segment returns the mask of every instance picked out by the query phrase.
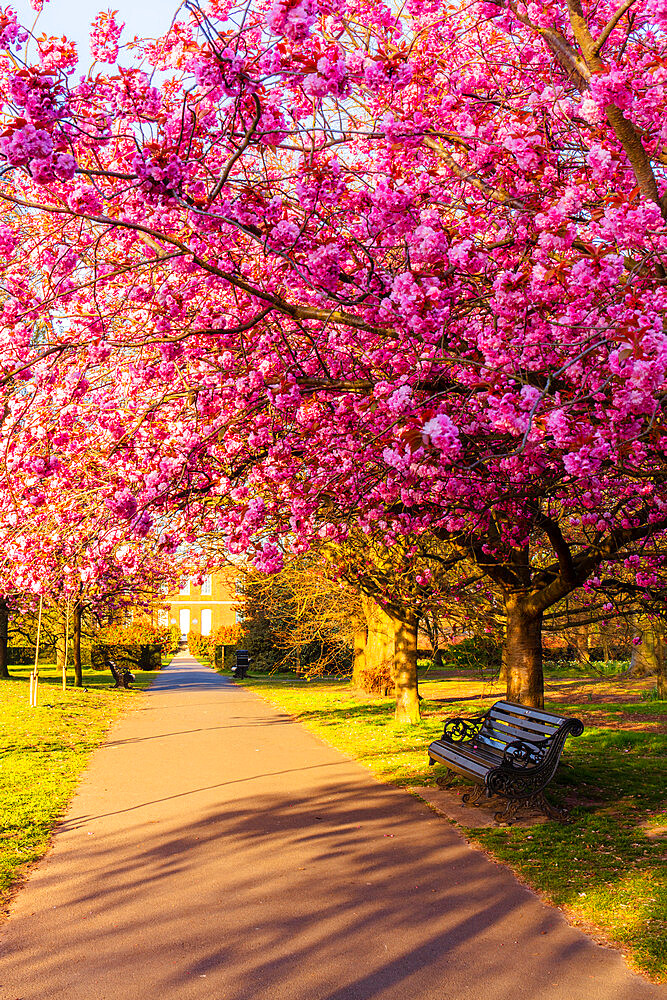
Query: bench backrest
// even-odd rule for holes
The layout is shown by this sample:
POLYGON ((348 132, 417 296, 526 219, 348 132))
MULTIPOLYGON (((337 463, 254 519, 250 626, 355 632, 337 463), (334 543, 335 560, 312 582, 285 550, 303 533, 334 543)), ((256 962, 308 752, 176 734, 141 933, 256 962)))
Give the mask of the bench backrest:
POLYGON ((475 737, 476 741, 484 743, 501 753, 509 743, 520 739, 532 742, 551 738, 559 731, 561 727, 569 722, 568 718, 541 710, 499 701, 487 712, 480 733, 475 737))

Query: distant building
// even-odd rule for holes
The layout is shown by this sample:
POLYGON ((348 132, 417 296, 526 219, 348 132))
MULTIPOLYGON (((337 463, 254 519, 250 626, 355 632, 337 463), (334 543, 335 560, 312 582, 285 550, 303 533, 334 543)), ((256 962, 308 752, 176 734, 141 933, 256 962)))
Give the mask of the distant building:
POLYGON ((170 626, 175 624, 179 626, 182 637, 186 637, 190 631, 206 636, 213 634, 221 627, 235 625, 238 620, 239 603, 236 586, 236 571, 231 567, 208 575, 200 586, 195 586, 190 580, 179 593, 167 596, 161 603, 168 606, 158 611, 158 624, 170 626))

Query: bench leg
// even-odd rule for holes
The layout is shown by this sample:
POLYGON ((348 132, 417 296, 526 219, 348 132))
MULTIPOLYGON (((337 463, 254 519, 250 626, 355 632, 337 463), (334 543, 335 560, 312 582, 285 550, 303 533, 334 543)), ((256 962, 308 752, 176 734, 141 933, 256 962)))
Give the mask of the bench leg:
POLYGON ((531 802, 544 813, 548 818, 565 823, 569 821, 570 810, 565 807, 559 807, 548 801, 543 792, 541 792, 534 796, 531 802))
POLYGON ((497 823, 512 823, 520 806, 527 804, 528 799, 523 801, 516 799, 507 799, 504 808, 495 812, 494 817, 497 823))
POLYGON ((484 785, 476 785, 472 791, 466 793, 462 796, 462 800, 465 804, 476 806, 480 804, 481 799, 487 795, 486 789, 484 785))
POLYGON ((493 816, 498 823, 504 822, 511 823, 516 816, 517 811, 522 807, 535 808, 541 811, 550 819, 562 822, 569 822, 569 809, 561 808, 549 802, 542 791, 526 799, 508 799, 504 808, 498 811, 493 816))
POLYGON ((438 787, 444 790, 451 786, 453 782, 454 776, 454 772, 447 769, 444 774, 440 775, 436 780, 438 787))

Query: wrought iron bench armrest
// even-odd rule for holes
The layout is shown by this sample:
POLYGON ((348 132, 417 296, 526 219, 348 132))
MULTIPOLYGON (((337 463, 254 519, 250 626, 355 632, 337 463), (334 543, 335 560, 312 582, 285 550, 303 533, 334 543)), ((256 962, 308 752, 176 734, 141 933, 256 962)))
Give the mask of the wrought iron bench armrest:
POLYGON ((522 770, 539 766, 546 761, 551 745, 551 739, 538 739, 534 741, 522 739, 518 739, 506 745, 500 767, 509 767, 522 770))
POLYGON ((457 742, 471 739, 480 732, 485 716, 467 719, 459 718, 453 718, 446 721, 443 730, 443 739, 449 739, 450 741, 457 742))

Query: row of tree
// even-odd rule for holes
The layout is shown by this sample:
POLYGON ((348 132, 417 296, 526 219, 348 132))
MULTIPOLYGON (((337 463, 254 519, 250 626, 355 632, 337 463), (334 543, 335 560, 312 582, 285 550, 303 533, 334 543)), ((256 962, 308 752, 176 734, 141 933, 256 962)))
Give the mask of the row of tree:
POLYGON ((162 627, 156 624, 160 595, 153 592, 133 592, 127 587, 120 600, 117 593, 112 601, 107 593, 104 602, 85 600, 58 602, 47 597, 40 602, 23 596, 22 600, 14 600, 11 605, 6 601, 0 602, 0 678, 10 678, 12 655, 20 655, 19 663, 32 662, 36 654, 38 635, 40 659, 52 658, 59 673, 67 669, 73 671, 75 687, 83 687, 83 666, 96 666, 93 655, 95 649, 108 650, 111 657, 114 650, 159 646, 164 654, 174 654, 180 645, 180 631, 176 628, 162 627))
MULTIPOLYGON (((261 671, 292 670, 303 676, 322 674, 352 675, 355 686, 365 692, 382 694, 397 693, 397 719, 416 721, 419 715, 410 713, 411 698, 399 687, 404 659, 417 664, 418 651, 417 632, 407 632, 402 620, 411 612, 418 623, 423 646, 426 639, 431 647, 420 650, 437 666, 443 666, 443 658, 477 672, 482 677, 506 677, 507 664, 504 652, 504 629, 499 610, 495 621, 476 614, 474 608, 454 599, 435 608, 425 599, 419 616, 417 594, 410 607, 404 606, 393 612, 340 577, 342 553, 325 548, 287 559, 281 571, 271 576, 250 570, 246 573, 241 591, 243 635, 239 641, 249 649, 254 668, 261 671)), ((667 696, 667 673, 664 662, 664 635, 658 618, 619 613, 600 622, 589 605, 564 604, 556 610, 553 632, 544 636, 546 655, 553 660, 572 658, 586 671, 591 671, 591 661, 617 659, 628 661, 627 674, 634 677, 656 674, 659 696, 667 696)))
POLYGON ((251 0, 240 19, 212 0, 184 5, 166 35, 120 52, 121 27, 112 16, 95 23, 96 63, 83 78, 68 40, 31 37, 9 9, 0 17, 0 80, 6 103, 0 150, 0 242, 4 260, 0 317, 0 377, 4 386, 2 524, 7 547, 6 593, 21 566, 26 590, 77 593, 81 584, 106 582, 142 546, 166 552, 213 537, 266 573, 278 571, 288 556, 327 546, 337 572, 386 617, 371 644, 393 633, 398 716, 414 720, 418 711, 414 636, 419 621, 458 604, 470 623, 503 629, 510 699, 542 705, 542 632, 567 620, 604 621, 621 611, 663 614, 667 516, 664 409, 667 401, 667 217, 664 62, 667 57, 667 18, 654 0, 567 0, 542 6, 507 0, 447 5, 415 0, 405 7, 251 0))

